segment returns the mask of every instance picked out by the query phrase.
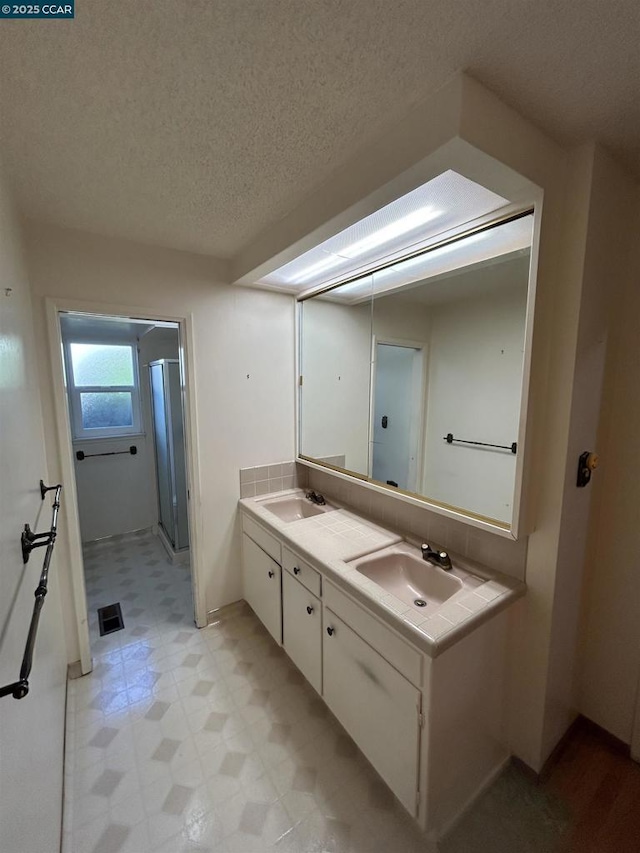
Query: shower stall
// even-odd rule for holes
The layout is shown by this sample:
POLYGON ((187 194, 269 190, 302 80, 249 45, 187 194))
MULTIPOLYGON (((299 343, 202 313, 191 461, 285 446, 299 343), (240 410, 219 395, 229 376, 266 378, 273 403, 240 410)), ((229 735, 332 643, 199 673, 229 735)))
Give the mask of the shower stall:
POLYGON ((189 547, 189 538, 183 416, 180 365, 177 359, 161 359, 149 363, 158 499, 158 521, 160 530, 174 554, 186 553, 189 547))

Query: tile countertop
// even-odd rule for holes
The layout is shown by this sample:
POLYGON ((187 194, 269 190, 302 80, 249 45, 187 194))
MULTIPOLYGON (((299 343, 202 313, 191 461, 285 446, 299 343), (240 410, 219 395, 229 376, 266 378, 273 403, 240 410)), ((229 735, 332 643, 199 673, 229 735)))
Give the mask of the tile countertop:
POLYGON ((525 584, 482 565, 450 553, 454 567, 451 573, 462 581, 464 587, 428 616, 411 607, 356 570, 349 562, 406 540, 420 547, 416 540, 392 531, 362 517, 330 500, 336 510, 291 522, 283 521, 264 506, 267 501, 288 496, 303 496, 304 492, 299 489, 239 500, 241 510, 273 534, 330 580, 367 607, 429 656, 435 658, 488 619, 527 593, 525 584))

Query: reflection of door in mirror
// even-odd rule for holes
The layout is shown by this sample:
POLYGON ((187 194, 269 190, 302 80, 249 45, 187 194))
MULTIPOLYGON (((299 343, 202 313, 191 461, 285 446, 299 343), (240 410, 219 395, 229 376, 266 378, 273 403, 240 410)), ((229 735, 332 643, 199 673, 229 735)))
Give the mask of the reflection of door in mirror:
POLYGON ((398 487, 407 491, 415 492, 420 476, 420 432, 415 426, 420 423, 423 404, 423 348, 414 346, 377 341, 375 349, 374 374, 374 420, 372 454, 372 476, 374 480, 398 487))
POLYGON ((390 413, 379 411, 377 369, 376 373, 373 441, 373 479, 380 482, 397 481, 400 489, 425 495, 448 506, 464 507, 480 515, 508 523, 512 513, 516 457, 509 449, 518 436, 527 297, 529 254, 527 250, 450 272, 446 277, 438 277, 387 290, 379 286, 374 299, 373 330, 379 341, 394 339, 396 343, 421 340, 430 357, 425 373, 423 394, 408 386, 408 368, 402 373, 400 347, 377 347, 378 357, 383 354, 384 374, 391 374, 392 394, 404 401, 403 414, 411 409, 415 431, 412 445, 401 432, 381 429, 380 416, 390 413), (411 464, 417 442, 424 455, 417 478, 417 467, 411 464), (379 436, 386 445, 383 465, 376 465, 379 436), (398 350, 393 365, 387 365, 392 350, 398 350), (444 441, 448 433, 454 436, 454 442, 444 441))

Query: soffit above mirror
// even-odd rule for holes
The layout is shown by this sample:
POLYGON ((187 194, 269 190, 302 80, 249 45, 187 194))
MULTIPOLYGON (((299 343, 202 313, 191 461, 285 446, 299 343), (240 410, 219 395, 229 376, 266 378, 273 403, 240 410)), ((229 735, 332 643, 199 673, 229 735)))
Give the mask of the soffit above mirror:
POLYGON ((452 170, 447 170, 431 180, 376 211, 258 280, 255 284, 289 290, 298 293, 340 281, 376 267, 382 262, 390 261, 435 243, 445 234, 450 235, 460 228, 468 229, 471 224, 508 206, 509 200, 452 170))

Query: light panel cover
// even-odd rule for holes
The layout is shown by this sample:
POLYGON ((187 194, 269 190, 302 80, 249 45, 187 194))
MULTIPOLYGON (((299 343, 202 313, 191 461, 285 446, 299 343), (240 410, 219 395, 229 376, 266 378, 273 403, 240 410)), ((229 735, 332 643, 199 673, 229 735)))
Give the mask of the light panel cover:
POLYGON ((508 204, 508 200, 453 171, 449 170, 351 226, 259 280, 258 284, 290 289, 297 292, 332 283, 376 266, 382 261, 387 261, 430 244, 442 234, 493 212, 508 204))
POLYGON ((410 259, 398 263, 328 292, 323 298, 341 302, 354 304, 373 295, 378 295, 437 277, 531 247, 533 232, 533 215, 528 215, 499 226, 491 228, 410 259))

